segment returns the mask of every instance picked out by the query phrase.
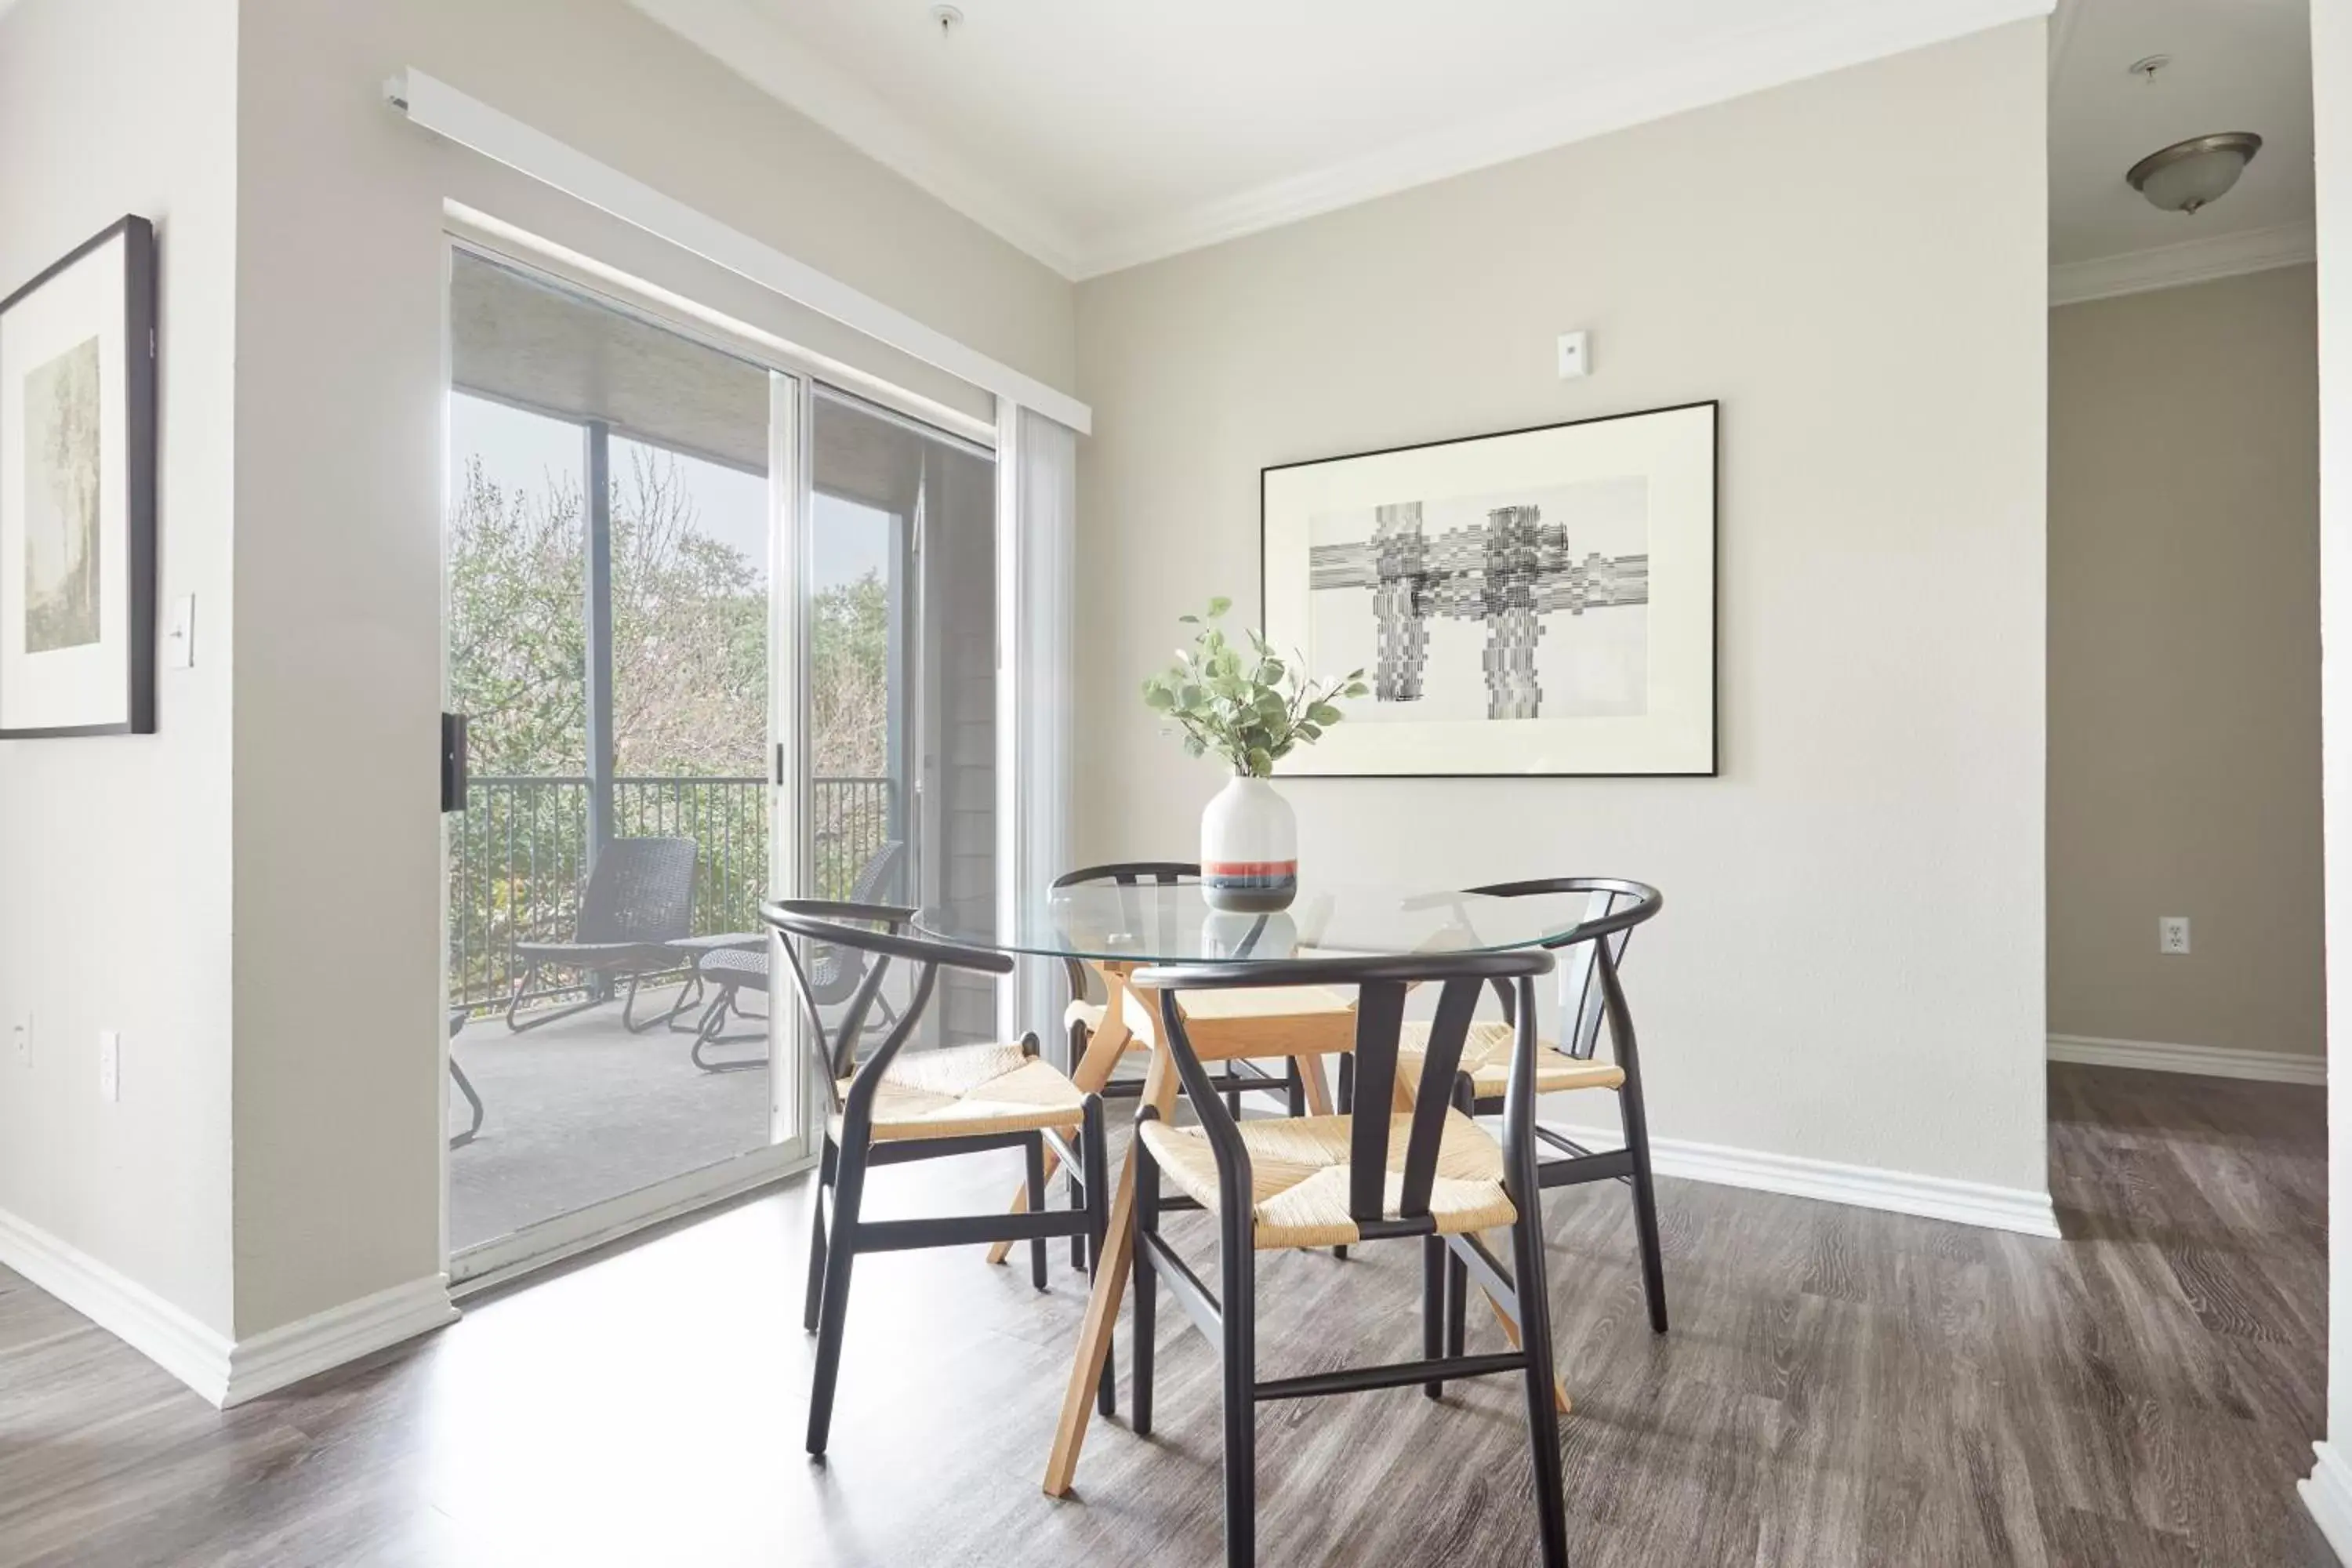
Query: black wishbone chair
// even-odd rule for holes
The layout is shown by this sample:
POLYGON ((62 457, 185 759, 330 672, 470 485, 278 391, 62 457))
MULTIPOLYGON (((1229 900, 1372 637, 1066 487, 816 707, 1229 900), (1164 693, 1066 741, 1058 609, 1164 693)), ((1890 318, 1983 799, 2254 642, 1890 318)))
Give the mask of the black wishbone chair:
POLYGON ((1224 1415, 1224 1498, 1228 1568, 1255 1561, 1255 1405, 1258 1402, 1420 1384, 1434 1398, 1447 1379, 1511 1373, 1523 1377, 1544 1564, 1566 1564, 1566 1523, 1534 1128, 1534 978, 1555 966, 1549 951, 1534 951, 1338 959, 1276 964, 1171 964, 1139 971, 1137 984, 1159 989, 1171 1059, 1200 1125, 1180 1128, 1147 1103, 1139 1113, 1136 1164, 1132 1426, 1139 1436, 1150 1431, 1155 1300, 1160 1280, 1221 1354, 1224 1415), (1266 1380, 1257 1375, 1255 1253, 1408 1237, 1423 1241, 1423 1359, 1266 1380), (1302 984, 1353 987, 1358 994, 1353 1047, 1359 1108, 1344 1116, 1237 1121, 1191 1041, 1180 994, 1302 984), (1501 1143, 1450 1101, 1462 1050, 1479 996, 1488 984, 1514 992, 1519 1025, 1510 1062, 1501 1143), (1520 1341, 1517 1349, 1475 1356, 1443 1353, 1443 1274, 1449 1258, 1474 1272, 1520 1341), (1436 1018, 1423 1047, 1421 1092, 1408 1112, 1392 1109, 1406 991, 1426 982, 1439 986, 1436 1018), (1220 1252, 1216 1297, 1159 1234, 1162 1210, 1199 1205, 1215 1215, 1220 1252), (1478 1237, 1496 1227, 1511 1231, 1513 1261, 1507 1267, 1478 1237), (1163 1180, 1182 1196, 1163 1196, 1163 1180))
POLYGON ((1039 1058, 1034 1033, 1013 1045, 969 1045, 901 1054, 932 996, 941 966, 1003 975, 1014 966, 1008 955, 904 934, 914 911, 901 907, 813 900, 764 902, 761 917, 782 934, 786 962, 824 1061, 832 1099, 815 1192, 804 1327, 819 1335, 806 1445, 812 1456, 825 1452, 855 1257, 859 1253, 1028 1240, 1034 1287, 1046 1288, 1046 1240, 1066 1235, 1087 1242, 1087 1270, 1098 1260, 1109 1199, 1101 1099, 1077 1090, 1057 1068, 1039 1058), (876 1222, 860 1217, 864 1180, 871 1166, 1018 1147, 1028 1162, 1029 1212, 876 1222), (828 1039, 809 974, 807 950, 827 944, 857 951, 866 962, 865 978, 828 1039), (893 959, 916 966, 916 975, 903 1016, 862 1062, 854 1054, 893 959), (1044 1153, 1048 1142, 1083 1176, 1087 1203, 1069 1212, 1045 1206, 1044 1153))
MULTIPOLYGON (((1467 890, 1483 897, 1584 896, 1584 920, 1545 943, 1559 953, 1559 994, 1567 1038, 1561 1043, 1538 1039, 1534 1082, 1538 1095, 1596 1088, 1616 1090, 1624 1142, 1622 1148, 1597 1152, 1538 1121, 1534 1135, 1559 1155, 1540 1161, 1539 1178, 1545 1189, 1612 1180, 1625 1181, 1631 1189, 1647 1309, 1654 1332, 1667 1332, 1668 1321, 1662 1254, 1636 1036, 1620 983, 1620 970, 1633 928, 1658 914, 1663 894, 1647 884, 1617 879, 1560 878, 1496 884, 1467 890), (1613 1062, 1594 1059, 1602 1022, 1608 1024, 1613 1062)), ((1497 985, 1505 1020, 1472 1024, 1454 1098, 1485 1117, 1503 1112, 1517 1006, 1512 991, 1497 985)), ((1449 1343, 1457 1353, 1463 1341, 1467 1275, 1457 1266, 1448 1269, 1449 1343)), ((1417 1054, 1429 1025, 1407 1024, 1402 1051, 1409 1061, 1417 1054)))
MULTIPOLYGON (((1237 1116, 1244 1093, 1260 1092, 1282 1095, 1289 1114, 1299 1115, 1307 1109, 1309 1093, 1298 1058, 1284 1053, 1288 1045, 1319 1045, 1326 1053, 1345 1049, 1318 1040, 1318 1036, 1344 1041, 1350 1027, 1353 999, 1328 988, 1295 984, 1268 989, 1262 997, 1227 1001, 1196 997, 1190 1014, 1196 1034, 1213 1029, 1244 1031, 1266 1043, 1263 1056, 1284 1059, 1287 1069, 1276 1076, 1252 1060, 1235 1058, 1223 1062, 1225 1070, 1213 1074, 1237 1116)), ((1113 883, 1133 899, 1135 929, 1150 925, 1147 902, 1150 889, 1198 882, 1202 874, 1198 864, 1176 862, 1123 862, 1085 868, 1057 877, 1052 886, 1057 890, 1089 883, 1113 883)), ((1074 1071, 1104 1019, 1106 1004, 1089 1001, 1086 965, 1067 955, 1063 960, 1073 997, 1064 1015, 1069 1047, 1067 1065, 1074 1071)), ((1112 1079, 1102 1091, 1107 1098, 1139 1098, 1142 1079, 1112 1079)))
MULTIPOLYGON (((1278 1075, 1227 1051, 1213 1079, 1238 1117, 1244 1093, 1278 1094, 1291 1116, 1300 1115, 1323 1096, 1321 1079, 1309 1088, 1306 1072, 1318 1070, 1285 1053, 1285 1047, 1315 1047, 1315 1054, 1342 1053, 1352 1026, 1353 999, 1331 989, 1299 985, 1272 989, 1234 1006, 1196 997, 1192 1022, 1197 1036, 1218 1030, 1248 1033, 1254 1044, 1264 1041, 1263 1057, 1282 1058, 1286 1069, 1278 1075)), ((1151 889, 1199 882, 1200 867, 1192 863, 1150 861, 1103 864, 1067 872, 1054 880, 1055 889, 1101 882, 1119 888, 1131 931, 1148 931, 1163 915, 1150 907, 1151 889)), ((1106 1017, 1108 1002, 1090 1001, 1087 964, 1067 955, 1062 957, 1072 997, 1063 1016, 1066 1037, 1066 1070, 1076 1076, 1106 1017)), ((1144 1079, 1113 1076, 1097 1090, 1107 1100, 1140 1098, 1144 1079)), ((1079 1180, 1069 1185, 1069 1201, 1074 1208, 1084 1200, 1079 1180)), ((1000 1263, 1009 1250, 1001 1244, 990 1257, 1000 1263)), ((1130 1050, 1146 1045, 1139 1038, 1129 1043, 1130 1050)), ((1079 1243, 1072 1242, 1075 1265, 1079 1243)))

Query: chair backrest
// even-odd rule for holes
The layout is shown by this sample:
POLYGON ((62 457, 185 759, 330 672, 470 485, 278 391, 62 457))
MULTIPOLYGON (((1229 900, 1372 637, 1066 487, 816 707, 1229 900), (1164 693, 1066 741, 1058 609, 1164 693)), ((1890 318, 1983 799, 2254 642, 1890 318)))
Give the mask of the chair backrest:
MULTIPOLYGON (((805 956, 809 980, 816 1002, 828 1005, 852 995, 866 973, 866 954, 861 950, 828 945, 814 945, 805 956)), ((903 860, 904 841, 886 840, 860 868, 846 901, 864 906, 894 905, 898 871, 903 860)))
POLYGON ((1007 973, 1015 966, 1011 955, 907 934, 904 929, 915 911, 906 907, 819 900, 777 900, 761 905, 761 920, 779 933, 793 984, 827 1069, 826 1083, 845 1118, 844 1139, 863 1138, 881 1075, 916 1030, 935 990, 939 970, 943 966, 994 974, 1007 973), (857 952, 866 975, 829 1040, 808 968, 812 952, 822 947, 857 952), (891 1031, 862 1064, 856 1059, 856 1047, 893 959, 915 965, 916 978, 908 1005, 891 1031), (838 1083, 854 1073, 850 1093, 842 1095, 838 1083))
POLYGON ((1595 1054, 1600 1030, 1609 1012, 1601 963, 1604 951, 1612 973, 1620 971, 1633 926, 1656 915, 1664 901, 1660 891, 1646 884, 1616 879, 1566 878, 1533 879, 1467 889, 1475 895, 1505 898, 1538 895, 1584 895, 1585 913, 1578 927, 1546 943, 1560 953, 1557 984, 1560 1021, 1559 1048, 1572 1057, 1588 1060, 1595 1054), (1578 935, 1598 922, 1613 928, 1597 938, 1578 935), (1620 924, 1617 916, 1632 917, 1620 924))
POLYGON ((583 892, 576 926, 576 940, 582 943, 662 942, 690 935, 698 853, 696 840, 681 837, 616 838, 601 847, 583 892))
POLYGON ((1251 1200, 1249 1156, 1236 1126, 1189 1039, 1178 998, 1183 991, 1327 984, 1358 992, 1353 1047, 1355 1099, 1350 1115, 1349 1214, 1364 1237, 1426 1234, 1434 1229, 1430 1205, 1446 1121, 1454 1105, 1464 1045, 1481 994, 1492 984, 1513 993, 1517 1030, 1505 1113, 1505 1143, 1513 1192, 1531 1191, 1534 1182, 1534 979, 1556 965, 1549 947, 1498 952, 1438 952, 1391 957, 1342 957, 1284 963, 1153 965, 1137 973, 1135 983, 1160 992, 1162 1028, 1186 1093, 1218 1160, 1222 1202, 1227 1212, 1246 1212, 1251 1200), (1386 1209, 1394 1095, 1401 1063, 1400 1045, 1407 991, 1424 983, 1438 987, 1436 1013, 1424 1046, 1393 1215, 1386 1209))
POLYGON ((894 903, 897 900, 898 873, 904 856, 904 841, 884 840, 858 873, 847 896, 850 902, 868 905, 894 903))
MULTIPOLYGON (((1051 887, 1056 890, 1094 884, 1109 884, 1123 889, 1121 900, 1128 929, 1139 930, 1143 926, 1141 889, 1148 887, 1170 888, 1201 881, 1201 867, 1196 863, 1164 861, 1106 863, 1072 870, 1055 878, 1051 887)), ((1086 1000, 1088 992, 1086 966, 1074 957, 1062 958, 1073 1001, 1086 1000)))

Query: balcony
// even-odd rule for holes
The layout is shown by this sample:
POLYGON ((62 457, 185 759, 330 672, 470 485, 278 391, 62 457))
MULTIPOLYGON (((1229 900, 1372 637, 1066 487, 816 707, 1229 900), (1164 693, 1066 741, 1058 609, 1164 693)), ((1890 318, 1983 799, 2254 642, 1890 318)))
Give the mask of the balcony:
MULTIPOLYGON (((471 779, 467 810, 451 824, 448 905, 450 1005, 477 1015, 504 1009, 525 966, 515 958, 516 943, 570 937, 587 872, 592 783, 586 776, 488 776, 471 779)), ((698 848, 692 935, 756 931, 758 905, 770 890, 771 783, 762 777, 617 777, 613 784, 614 836, 690 837, 698 848)), ((861 868, 893 837, 904 838, 895 781, 877 776, 812 779, 813 889, 818 897, 845 897, 861 868)), ((523 997, 525 1006, 577 997, 584 988, 583 977, 560 975, 523 997)))

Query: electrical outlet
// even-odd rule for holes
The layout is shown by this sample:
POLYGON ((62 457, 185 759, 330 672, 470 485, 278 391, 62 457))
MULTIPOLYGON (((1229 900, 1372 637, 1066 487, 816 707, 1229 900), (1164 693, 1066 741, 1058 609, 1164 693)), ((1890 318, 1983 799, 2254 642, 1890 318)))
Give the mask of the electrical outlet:
POLYGON ((19 1068, 29 1068, 30 1062, 33 1019, 29 1014, 12 1024, 10 1033, 12 1058, 19 1068))
POLYGON ((2166 916, 2159 919, 2159 952, 2167 955, 2186 955, 2191 952, 2189 918, 2185 916, 2166 916))
POLYGON ((102 1098, 109 1102, 117 1102, 120 1099, 120 1036, 117 1030, 102 1030, 99 1037, 100 1089, 102 1098))

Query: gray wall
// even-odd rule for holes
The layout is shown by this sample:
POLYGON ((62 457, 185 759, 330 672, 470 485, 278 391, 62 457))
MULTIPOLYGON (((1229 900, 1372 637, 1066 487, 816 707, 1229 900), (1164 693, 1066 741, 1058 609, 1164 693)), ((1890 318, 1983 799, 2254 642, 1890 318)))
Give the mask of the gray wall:
POLYGON ((2051 321, 2049 898, 2051 1030, 2062 1035, 2318 1055, 2324 1050, 2319 699, 2317 356, 2314 268, 2299 267, 2055 310, 2051 321), (2156 937, 2160 915, 2191 917, 2192 952, 2162 956, 2156 937))
POLYGON ((1174 616, 1221 592, 1255 612, 1261 466, 1709 397, 1722 399, 1721 778, 1711 780, 1288 781, 1309 874, 1444 886, 1534 873, 1612 872, 1655 879, 1669 900, 1629 968, 1658 1136, 1990 1184, 2029 1210, 2044 1192, 2043 847, 2046 300, 2044 28, 2037 20, 1788 86, 1080 285, 1081 390, 1098 419, 1080 471, 1079 859, 1189 853, 1217 775, 1159 731, 1135 690, 1175 639, 1174 616), (1590 327, 1598 374, 1581 384, 1555 379, 1554 335, 1590 327))

